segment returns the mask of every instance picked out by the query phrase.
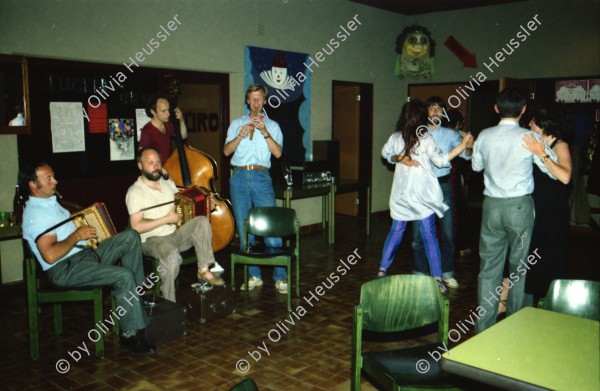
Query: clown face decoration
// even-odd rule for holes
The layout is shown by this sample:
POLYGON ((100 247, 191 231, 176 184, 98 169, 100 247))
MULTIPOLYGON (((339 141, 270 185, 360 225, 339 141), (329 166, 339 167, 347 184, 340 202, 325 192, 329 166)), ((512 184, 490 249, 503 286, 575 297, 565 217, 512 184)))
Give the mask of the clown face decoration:
POLYGON ((284 56, 282 52, 278 52, 273 62, 272 67, 270 71, 261 71, 260 76, 263 80, 268 85, 274 88, 281 89, 294 89, 295 84, 293 78, 288 75, 288 71, 284 56))
POLYGON ((395 50, 398 54, 396 63, 395 74, 401 78, 405 77, 416 79, 422 78, 428 80, 434 72, 434 65, 433 58, 434 54, 435 42, 431 37, 430 33, 426 28, 416 25, 406 27, 398 37, 396 41, 396 48, 395 50))

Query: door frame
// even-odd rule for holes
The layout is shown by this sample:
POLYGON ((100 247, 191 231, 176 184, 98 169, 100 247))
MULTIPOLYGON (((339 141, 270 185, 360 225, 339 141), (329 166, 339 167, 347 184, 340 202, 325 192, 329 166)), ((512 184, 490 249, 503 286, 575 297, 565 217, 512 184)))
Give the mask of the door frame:
MULTIPOLYGON (((360 100, 359 111, 359 152, 358 156, 359 162, 359 182, 368 184, 369 188, 371 187, 372 175, 372 167, 373 125, 373 84, 347 81, 332 80, 332 130, 331 139, 333 139, 333 130, 335 127, 333 111, 334 105, 334 88, 338 86, 355 86, 359 87, 360 100)), ((358 216, 366 218, 369 211, 367 211, 367 192, 359 192, 358 216)))

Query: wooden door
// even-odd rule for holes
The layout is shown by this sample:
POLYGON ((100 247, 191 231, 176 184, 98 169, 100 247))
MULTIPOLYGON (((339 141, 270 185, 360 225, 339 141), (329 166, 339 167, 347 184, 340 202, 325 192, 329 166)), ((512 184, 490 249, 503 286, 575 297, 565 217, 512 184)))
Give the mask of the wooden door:
MULTIPOLYGON (((408 88, 408 95, 411 100, 419 99, 424 102, 432 96, 440 96, 446 103, 446 112, 454 108, 448 105, 448 98, 452 95, 457 95, 457 89, 465 85, 465 83, 445 83, 441 84, 431 84, 409 85, 408 88)), ((468 105, 464 99, 460 99, 460 105, 455 108, 461 111, 465 120, 465 129, 469 129, 468 112, 468 105)), ((400 115, 400 109, 397 114, 400 115)))
MULTIPOLYGON (((186 124, 188 131, 188 135, 187 144, 211 156, 217 163, 219 170, 222 166, 223 155, 222 152, 222 131, 226 131, 228 124, 222 122, 224 119, 220 116, 221 110, 221 92, 222 86, 218 84, 188 83, 180 83, 180 89, 181 93, 178 99, 179 105, 185 116, 186 124)), ((222 188, 222 182, 220 177, 214 181, 216 190, 220 192, 222 188)))
MULTIPOLYGON (((339 141, 340 149, 340 178, 336 179, 342 179, 359 180, 360 147, 359 133, 360 127, 360 85, 333 85, 333 140, 339 141)), ((353 193, 340 194, 336 196, 336 213, 353 216, 357 216, 358 210, 358 192, 351 192, 353 193)))

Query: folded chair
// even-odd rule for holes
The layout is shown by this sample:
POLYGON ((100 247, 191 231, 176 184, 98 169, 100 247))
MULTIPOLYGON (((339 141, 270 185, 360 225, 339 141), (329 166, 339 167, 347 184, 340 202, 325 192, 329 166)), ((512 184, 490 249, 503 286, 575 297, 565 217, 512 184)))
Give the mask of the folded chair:
POLYGON ((539 308, 590 319, 600 321, 600 282, 596 281, 580 280, 562 280, 558 279, 551 282, 548 292, 545 298, 541 299, 538 304, 539 308))
POLYGON ((235 290, 235 264, 244 264, 244 281, 247 294, 248 290, 248 265, 284 266, 287 270, 287 309, 291 312, 291 293, 292 287, 291 280, 291 262, 295 257, 296 265, 296 295, 300 297, 300 224, 296 217, 295 209, 280 207, 261 207, 251 209, 244 225, 245 249, 231 255, 231 284, 235 290), (249 234, 264 237, 282 237, 284 246, 279 248, 259 246, 250 246, 248 239, 249 234), (286 239, 290 239, 290 246, 285 245, 286 239))
POLYGON ((354 309, 352 337, 351 390, 360 390, 361 370, 372 378, 385 390, 432 389, 457 389, 450 382, 451 376, 440 369, 439 363, 428 353, 432 351, 442 352, 438 347, 447 349, 448 343, 449 315, 449 303, 447 298, 442 295, 436 282, 432 277, 419 275, 392 275, 364 283, 361 288, 360 302, 354 309), (422 327, 437 323, 437 343, 402 349, 362 352, 363 330, 375 333, 396 333, 422 327))

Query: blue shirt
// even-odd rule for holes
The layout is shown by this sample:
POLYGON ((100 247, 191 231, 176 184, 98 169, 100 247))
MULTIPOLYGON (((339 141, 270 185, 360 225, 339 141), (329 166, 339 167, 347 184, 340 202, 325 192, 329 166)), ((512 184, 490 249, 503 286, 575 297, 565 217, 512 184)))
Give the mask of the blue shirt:
MULTIPOLYGON (((260 131, 256 130, 251 141, 249 136, 241 140, 236 149, 231 160, 231 166, 261 165, 267 167, 271 167, 271 152, 265 139, 260 131)), ((232 121, 228 129, 225 144, 235 139, 239 133, 238 131, 242 126, 252 122, 248 114, 232 121)), ((274 121, 264 117, 263 121, 268 132, 275 142, 277 142, 283 149, 283 136, 279 125, 274 121)))
MULTIPOLYGON (((49 269, 54 266, 59 262, 82 250, 75 247, 63 257, 57 261, 51 264, 46 263, 40 253, 35 242, 36 237, 49 228, 70 217, 70 213, 57 202, 55 194, 49 198, 29 197, 24 209, 22 226, 23 234, 23 238, 27 240, 32 251, 39 261, 44 271, 49 269)), ((72 220, 56 228, 45 235, 56 235, 58 243, 64 240, 77 229, 72 220)), ((86 241, 81 241, 76 244, 83 245, 87 245, 86 241)))
MULTIPOLYGON (((447 153, 462 143, 462 138, 458 132, 444 127, 439 127, 429 131, 438 147, 440 148, 442 152, 447 153)), ((451 166, 445 167, 440 167, 434 166, 433 171, 437 177, 442 177, 450 174, 451 170, 451 166)), ((458 156, 466 160, 470 160, 472 158, 466 155, 466 149, 458 156)))
MULTIPOLYGON (((543 172, 554 178, 545 166, 533 153, 523 147, 524 143, 522 139, 527 134, 532 134, 539 139, 536 133, 520 127, 516 121, 504 119, 497 126, 485 129, 480 133, 475 144, 472 159, 472 167, 475 172, 484 171, 484 182, 485 186, 484 195, 499 198, 511 198, 531 194, 534 188, 533 171, 532 163, 536 164, 543 172)), ((546 152, 554 162, 558 161, 555 154, 546 144, 546 152)))

